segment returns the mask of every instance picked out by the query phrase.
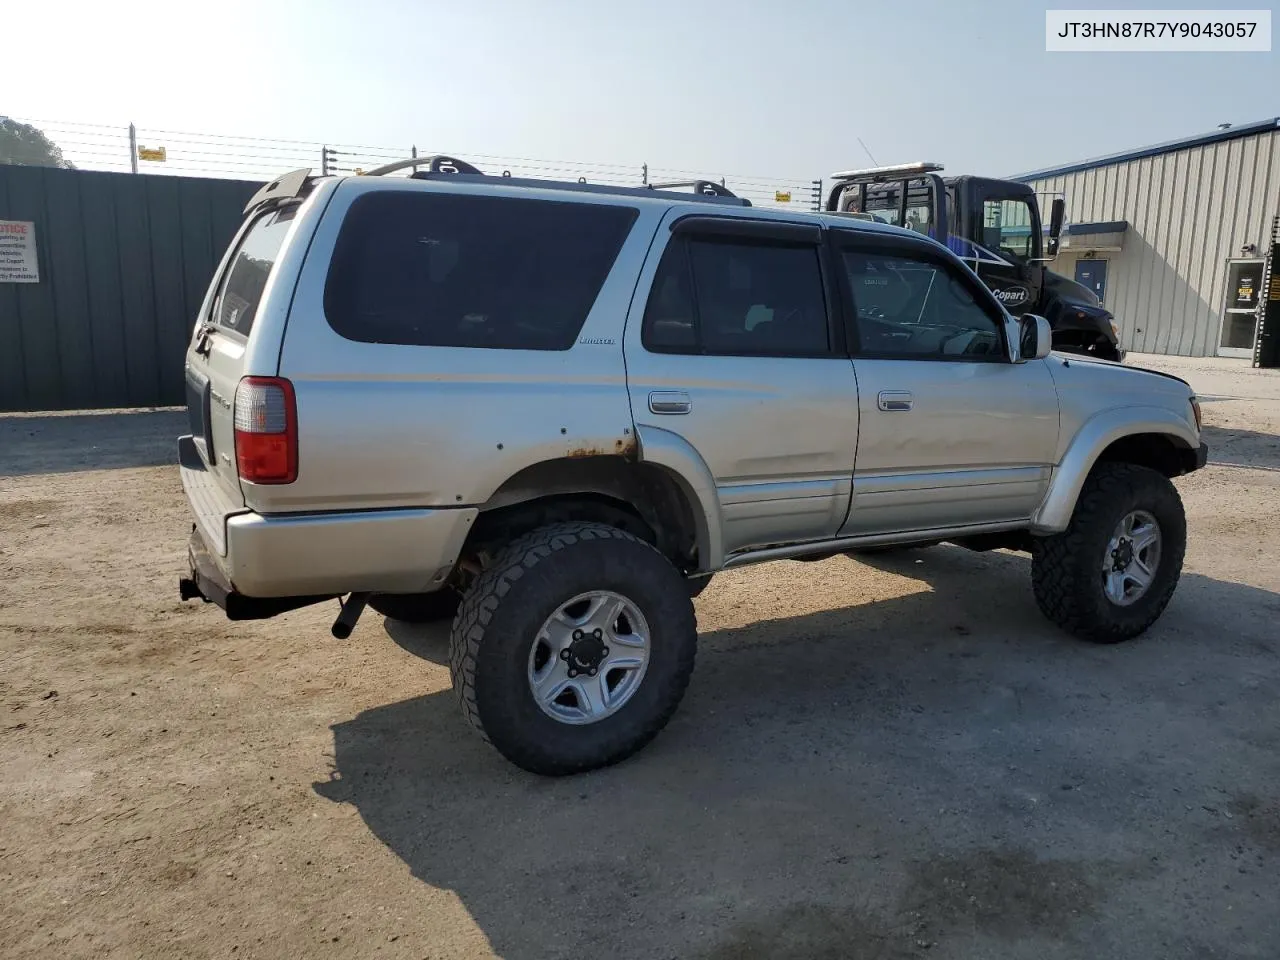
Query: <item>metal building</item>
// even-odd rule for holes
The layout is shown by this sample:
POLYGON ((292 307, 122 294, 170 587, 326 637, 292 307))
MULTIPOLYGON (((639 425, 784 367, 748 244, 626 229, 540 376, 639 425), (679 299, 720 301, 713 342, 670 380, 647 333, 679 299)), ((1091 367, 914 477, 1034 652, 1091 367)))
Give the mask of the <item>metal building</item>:
POLYGON ((1195 356, 1252 357, 1258 330, 1266 252, 1270 249, 1274 218, 1280 214, 1280 118, 1272 118, 1117 154, 1018 175, 1015 179, 1031 184, 1038 194, 1065 196, 1068 230, 1052 269, 1092 288, 1117 318, 1124 348, 1141 352, 1195 356))

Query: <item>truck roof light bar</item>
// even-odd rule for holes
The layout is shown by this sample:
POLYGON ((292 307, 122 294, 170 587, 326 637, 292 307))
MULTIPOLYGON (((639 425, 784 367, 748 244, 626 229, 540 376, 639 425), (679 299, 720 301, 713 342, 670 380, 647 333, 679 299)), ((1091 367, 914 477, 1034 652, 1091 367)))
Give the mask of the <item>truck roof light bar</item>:
POLYGON ((829 179, 844 182, 876 182, 880 181, 909 179, 944 170, 943 164, 921 161, 901 165, 885 166, 833 173, 829 179))

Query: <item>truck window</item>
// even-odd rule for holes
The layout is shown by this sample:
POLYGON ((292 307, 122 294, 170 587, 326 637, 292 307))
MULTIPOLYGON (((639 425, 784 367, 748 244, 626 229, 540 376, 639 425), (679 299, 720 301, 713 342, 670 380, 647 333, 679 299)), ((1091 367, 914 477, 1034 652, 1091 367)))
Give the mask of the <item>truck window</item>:
POLYGON ((260 214, 249 228, 227 270, 213 304, 212 319, 215 324, 247 336, 252 328, 267 280, 278 256, 286 234, 296 212, 296 205, 260 214))
POLYGON ((1024 200, 989 200, 983 202, 983 234, 982 245, 994 252, 1000 252, 1024 262, 1030 260, 1033 255, 1032 221, 1030 205, 1024 200))
POLYGON ((848 274, 859 343, 856 356, 880 359, 954 360, 1004 360, 1004 352, 1000 321, 978 302, 960 272, 930 258, 903 252, 885 253, 853 248, 842 253, 848 274))
POLYGON ((641 340, 649 351, 717 355, 792 356, 823 356, 829 352, 829 322, 817 246, 776 241, 747 241, 713 238, 672 241, 662 257, 647 304, 641 340))
POLYGON ((573 346, 639 211, 629 206, 396 190, 369 193, 354 201, 345 217, 328 270, 323 300, 329 326, 346 339, 370 343, 531 350, 566 350, 573 346))

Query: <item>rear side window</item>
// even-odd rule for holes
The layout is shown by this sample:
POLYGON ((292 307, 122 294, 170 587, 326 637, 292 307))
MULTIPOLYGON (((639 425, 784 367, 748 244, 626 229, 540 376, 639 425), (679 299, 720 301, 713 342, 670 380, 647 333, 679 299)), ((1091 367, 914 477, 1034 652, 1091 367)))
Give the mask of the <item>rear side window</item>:
POLYGON ((638 213, 630 207, 465 195, 397 192, 372 192, 356 200, 346 215, 328 272, 324 301, 327 320, 339 335, 354 341, 391 344, 565 351, 572 346, 638 213))
POLYGON ((214 323, 247 336, 253 325, 267 279, 278 257, 286 234, 296 212, 296 205, 259 215, 250 226, 225 274, 214 302, 212 319, 214 323))
POLYGON ((817 246, 769 240, 731 240, 715 238, 674 239, 665 251, 654 280, 642 328, 642 342, 651 352, 752 356, 821 356, 830 352, 829 323, 817 246))

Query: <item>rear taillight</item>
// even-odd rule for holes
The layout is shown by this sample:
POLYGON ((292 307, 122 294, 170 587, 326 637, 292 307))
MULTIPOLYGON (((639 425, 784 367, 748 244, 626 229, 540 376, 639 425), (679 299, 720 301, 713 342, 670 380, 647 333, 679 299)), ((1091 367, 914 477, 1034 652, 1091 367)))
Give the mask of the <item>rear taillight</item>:
POLYGON ((268 377, 245 377, 238 383, 234 404, 234 437, 238 475, 242 480, 259 484, 290 484, 297 478, 297 426, 296 401, 292 385, 287 379, 268 377))

